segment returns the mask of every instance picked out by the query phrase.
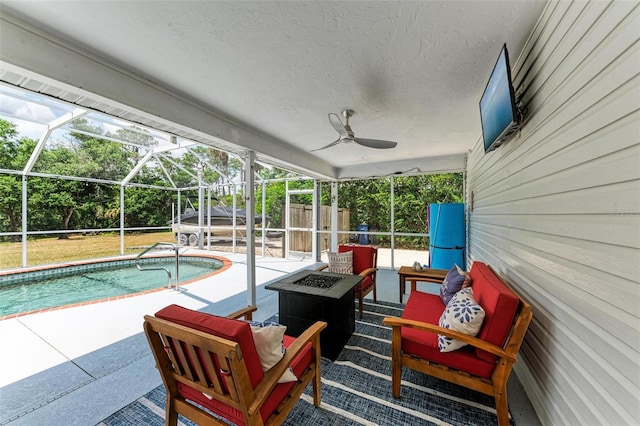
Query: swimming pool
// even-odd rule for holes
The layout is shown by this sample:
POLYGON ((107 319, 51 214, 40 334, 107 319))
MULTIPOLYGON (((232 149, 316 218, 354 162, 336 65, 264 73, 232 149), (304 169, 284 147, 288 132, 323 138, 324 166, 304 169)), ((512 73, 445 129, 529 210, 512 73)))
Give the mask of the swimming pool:
MULTIPOLYGON (((146 292, 167 287, 168 283, 167 273, 163 270, 139 271, 135 265, 135 259, 131 258, 60 266, 29 272, 14 273, 0 276, 0 318, 9 315, 30 312, 84 302, 93 301, 146 292)), ((200 256, 180 256, 179 272, 180 284, 214 273, 222 268, 224 264, 220 259, 200 256)), ((173 283, 175 283, 175 257, 155 257, 142 259, 141 267, 166 267, 171 273, 173 283)))

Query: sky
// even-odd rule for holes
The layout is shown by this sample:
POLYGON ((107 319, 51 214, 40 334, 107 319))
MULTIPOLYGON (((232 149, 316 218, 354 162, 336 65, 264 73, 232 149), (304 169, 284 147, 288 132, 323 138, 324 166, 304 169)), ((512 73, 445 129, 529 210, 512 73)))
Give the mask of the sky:
POLYGON ((5 120, 15 123, 20 136, 35 139, 39 139, 46 129, 45 124, 38 124, 49 122, 56 118, 52 109, 48 107, 8 96, 0 92, 0 117, 5 120), (16 117, 25 118, 21 120, 16 117))

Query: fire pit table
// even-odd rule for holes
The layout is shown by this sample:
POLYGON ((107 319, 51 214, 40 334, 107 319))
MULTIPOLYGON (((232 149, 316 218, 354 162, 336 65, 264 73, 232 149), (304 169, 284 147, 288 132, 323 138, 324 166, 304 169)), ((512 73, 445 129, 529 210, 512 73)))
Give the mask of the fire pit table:
POLYGON ((279 292, 279 322, 287 327, 287 334, 296 337, 316 321, 320 320, 327 322, 327 328, 321 332, 321 355, 334 361, 355 329, 355 301, 353 291, 354 287, 363 279, 359 276, 304 270, 285 277, 264 287, 279 292))

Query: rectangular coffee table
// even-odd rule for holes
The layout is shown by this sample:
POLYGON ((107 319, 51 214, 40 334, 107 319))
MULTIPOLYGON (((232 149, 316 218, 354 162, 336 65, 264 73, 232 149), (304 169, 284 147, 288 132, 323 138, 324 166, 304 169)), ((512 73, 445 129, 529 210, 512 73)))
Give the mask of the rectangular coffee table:
POLYGON ((303 270, 285 277, 273 283, 266 285, 266 289, 278 291, 279 295, 279 323, 287 326, 287 334, 296 337, 316 321, 321 320, 327 322, 327 327, 321 333, 321 355, 334 361, 355 330, 355 302, 353 289, 363 278, 359 276, 339 274, 309 270, 303 270))

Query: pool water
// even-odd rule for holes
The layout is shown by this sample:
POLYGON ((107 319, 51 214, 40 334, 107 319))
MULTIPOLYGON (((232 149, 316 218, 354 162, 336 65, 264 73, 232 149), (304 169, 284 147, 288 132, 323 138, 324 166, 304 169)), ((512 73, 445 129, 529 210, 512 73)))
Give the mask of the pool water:
MULTIPOLYGON (((165 270, 138 271, 133 261, 123 261, 108 262, 102 270, 99 263, 92 270, 78 270, 74 272, 62 272, 49 278, 38 277, 28 281, 16 283, 4 283, 3 277, 0 277, 0 316, 49 308, 82 302, 102 299, 147 291, 168 286, 168 277, 165 270)), ((187 260, 181 258, 179 268, 179 278, 181 283, 209 274, 221 268, 223 264, 219 259, 199 258, 195 260, 187 260)), ((167 258, 147 264, 143 261, 142 267, 162 267, 171 271, 171 282, 175 285, 175 259, 167 258)))

